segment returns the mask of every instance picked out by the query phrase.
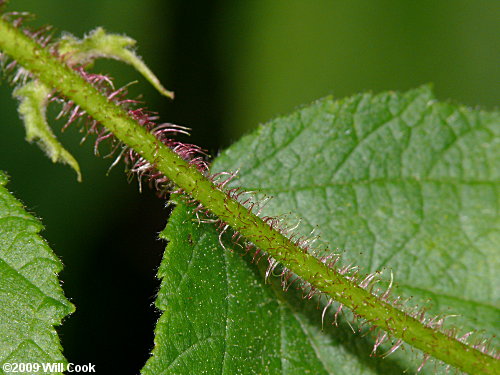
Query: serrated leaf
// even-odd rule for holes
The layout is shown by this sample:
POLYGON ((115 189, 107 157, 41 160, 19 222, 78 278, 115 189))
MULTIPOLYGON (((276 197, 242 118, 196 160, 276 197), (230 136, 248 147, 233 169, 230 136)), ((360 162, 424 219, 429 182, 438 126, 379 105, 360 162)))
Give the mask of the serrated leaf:
MULTIPOLYGON (((386 267, 392 270, 397 285, 395 293, 414 297, 414 304, 431 304, 431 313, 461 314, 452 321, 463 331, 486 329, 486 338, 498 333, 498 263, 499 233, 500 115, 437 102, 428 87, 404 93, 364 94, 338 101, 323 99, 286 117, 274 120, 238 142, 217 158, 212 171, 239 170, 240 178, 231 184, 274 196, 261 215, 277 216, 291 212, 303 221, 298 231, 307 235, 314 228, 330 249, 343 249, 345 262, 357 264, 366 273, 386 267)), ((263 277, 251 263, 218 247, 218 234, 207 225, 200 226, 179 205, 167 228, 167 237, 171 240, 159 273, 163 280, 157 303, 164 312, 156 331, 156 346, 143 374, 163 373, 188 374, 194 369, 213 374, 247 373, 272 374, 317 373, 356 374, 414 372, 420 363, 415 353, 398 352, 383 360, 369 358, 374 338, 355 336, 347 326, 334 329, 330 327, 332 311, 325 332, 321 333, 321 312, 297 299, 293 292, 282 293, 275 285, 263 285, 263 277), (291 344, 296 350, 286 351, 291 344)), ((441 367, 426 366, 424 372, 440 372, 441 367)))
POLYGON ((37 141, 39 145, 53 162, 61 162, 69 165, 76 171, 78 181, 81 181, 81 173, 79 165, 75 158, 61 145, 53 133, 47 122, 46 115, 46 110, 51 91, 49 88, 39 81, 35 80, 27 83, 14 90, 13 94, 19 101, 18 111, 23 121, 26 131, 26 140, 29 142, 37 141))
POLYGON ((114 59, 123 62, 132 66, 158 90, 161 94, 170 98, 174 96, 173 92, 169 91, 161 84, 159 80, 136 53, 132 49, 137 42, 133 39, 126 36, 108 33, 103 28, 99 27, 91 32, 81 40, 69 34, 65 34, 59 43, 58 48, 59 53, 64 56, 65 60, 71 65, 79 64, 84 65, 92 64, 97 58, 105 58, 114 59))
POLYGON ((62 265, 47 244, 38 234, 43 228, 40 222, 25 211, 21 203, 12 196, 4 186, 8 180, 0 171, 0 374, 4 374, 2 367, 3 363, 44 363, 65 362, 57 333, 53 327, 60 324, 63 318, 74 311, 74 307, 64 296, 56 274, 61 271, 62 265))

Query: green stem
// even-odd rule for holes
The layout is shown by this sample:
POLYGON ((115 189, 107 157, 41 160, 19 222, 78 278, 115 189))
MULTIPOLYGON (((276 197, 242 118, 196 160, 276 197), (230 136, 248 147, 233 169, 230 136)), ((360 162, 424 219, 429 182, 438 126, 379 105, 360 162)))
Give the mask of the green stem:
POLYGON ((0 49, 17 61, 45 84, 73 101, 113 133, 119 139, 136 151, 187 193, 200 202, 214 214, 256 245, 313 286, 327 294, 336 301, 343 304, 376 326, 380 327, 418 349, 468 373, 496 374, 500 372, 498 361, 493 358, 425 325, 377 297, 327 266, 316 258, 306 253, 235 200, 219 189, 205 176, 139 125, 121 108, 111 102, 95 88, 69 67, 5 20, 0 20, 0 49))

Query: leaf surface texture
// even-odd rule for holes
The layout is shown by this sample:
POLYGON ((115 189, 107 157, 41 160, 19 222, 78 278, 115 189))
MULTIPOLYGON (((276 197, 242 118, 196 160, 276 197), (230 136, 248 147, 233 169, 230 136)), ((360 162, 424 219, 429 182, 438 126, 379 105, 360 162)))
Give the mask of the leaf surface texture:
MULTIPOLYGON (((57 333, 54 326, 60 325, 63 318, 74 311, 74 307, 64 296, 57 277, 62 268, 62 264, 39 233, 43 228, 40 221, 25 211, 23 206, 4 186, 7 182, 6 176, 0 172, 0 365, 6 363, 42 363, 65 362, 57 333)), ((4 373, 0 368, 0 374, 4 373)))
MULTIPOLYGON (((343 264, 357 264, 363 274, 389 268, 395 279, 394 294, 413 298, 407 305, 428 306, 430 314, 459 314, 448 321, 465 333, 469 330, 486 330, 488 338, 499 331, 498 251, 500 243, 499 218, 500 118, 498 114, 437 102, 428 86, 404 93, 361 94, 342 100, 322 99, 289 115, 267 123, 229 148, 216 159, 212 172, 240 170, 231 187, 241 186, 250 191, 273 197, 263 210, 262 216, 284 216, 292 224, 300 219, 297 231, 307 236, 313 229, 320 237, 320 246, 343 251, 343 264)), ((244 257, 221 248, 217 231, 208 224, 200 224, 183 204, 178 204, 163 235, 170 241, 159 272, 162 283, 156 305, 164 311, 156 330, 156 343, 153 355, 143 370, 143 374, 305 374, 378 374, 414 372, 420 364, 419 357, 409 347, 384 359, 369 357, 375 338, 353 334, 346 320, 337 328, 331 326, 334 307, 329 308, 323 323, 315 302, 302 300, 298 291, 282 292, 276 280, 265 285, 263 275, 266 266, 257 266, 244 257)), ((424 373, 444 372, 444 368, 431 363, 424 368, 424 373)), ((390 271, 383 273, 387 286, 390 271)))

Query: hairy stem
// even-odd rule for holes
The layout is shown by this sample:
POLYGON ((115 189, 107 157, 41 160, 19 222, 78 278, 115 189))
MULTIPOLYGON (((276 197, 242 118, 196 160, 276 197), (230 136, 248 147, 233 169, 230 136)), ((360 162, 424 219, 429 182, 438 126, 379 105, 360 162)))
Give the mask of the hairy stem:
POLYGON ((245 207, 222 191, 195 168, 159 141, 145 129, 137 124, 125 111, 110 101, 95 88, 69 67, 5 20, 0 20, 0 50, 12 57, 48 87, 52 88, 73 101, 113 133, 118 138, 136 151, 187 193, 200 202, 213 213, 250 241, 316 288, 327 294, 336 301, 343 304, 376 326, 383 328, 396 337, 432 356, 469 373, 494 374, 499 373, 499 363, 492 357, 472 348, 449 336, 425 325, 377 297, 327 266, 315 257, 306 253, 279 232, 273 229, 245 207))

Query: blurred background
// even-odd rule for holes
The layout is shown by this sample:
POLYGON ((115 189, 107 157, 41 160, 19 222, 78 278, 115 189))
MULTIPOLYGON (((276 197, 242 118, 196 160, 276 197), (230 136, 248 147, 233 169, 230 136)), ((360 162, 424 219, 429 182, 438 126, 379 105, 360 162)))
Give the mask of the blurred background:
MULTIPOLYGON (((190 141, 206 148, 213 156, 262 122, 329 94, 339 98, 363 91, 405 90, 427 83, 433 83, 438 98, 490 110, 498 107, 500 90, 500 2, 493 0, 309 1, 287 0, 234 1, 98 0, 11 0, 9 10, 28 11, 38 16, 34 25, 49 24, 80 37, 98 25, 110 31, 127 34, 138 41, 138 51, 167 88, 176 91, 175 102, 161 97, 131 68, 116 62, 99 62, 94 70, 112 74, 118 86, 139 79, 130 89, 132 96, 142 95, 151 110, 159 112, 162 120, 188 126, 193 129, 190 141)), ((61 122, 52 121, 56 133, 65 146, 80 161, 84 181, 77 184, 74 172, 68 166, 52 164, 36 146, 24 143, 24 131, 11 95, 12 89, 3 82, 0 88, 0 168, 12 176, 8 187, 36 216, 41 217, 47 229, 42 233, 66 266, 60 277, 66 294, 78 308, 59 330, 67 360, 79 364, 94 363, 99 373, 137 374, 147 359, 153 344, 153 328, 159 314, 152 305, 158 285, 155 275, 165 244, 155 239, 166 223, 169 211, 147 188, 139 194, 135 180, 129 185, 120 165, 106 175, 111 160, 93 157, 91 141, 80 146, 81 135, 74 127, 60 134, 61 122)))

